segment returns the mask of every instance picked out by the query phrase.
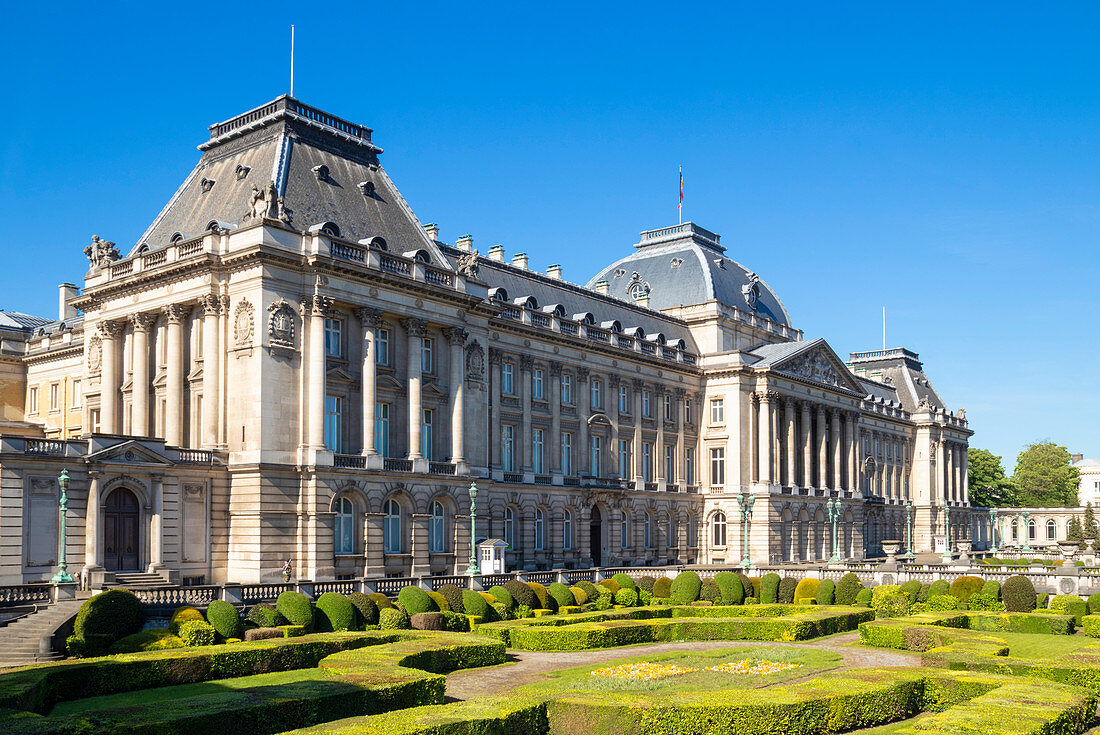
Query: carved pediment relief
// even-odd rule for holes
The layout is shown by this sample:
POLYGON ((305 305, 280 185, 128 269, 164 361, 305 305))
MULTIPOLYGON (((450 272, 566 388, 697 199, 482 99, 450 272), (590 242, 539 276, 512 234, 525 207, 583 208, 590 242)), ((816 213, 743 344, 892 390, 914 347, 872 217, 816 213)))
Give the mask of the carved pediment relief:
POLYGON ((789 376, 862 394, 864 391, 842 362, 826 346, 822 345, 805 352, 797 354, 775 366, 775 371, 789 376))
POLYGON ((158 453, 147 448, 135 441, 127 441, 107 448, 88 456, 87 461, 91 463, 109 463, 147 465, 167 467, 172 466, 173 463, 158 453))

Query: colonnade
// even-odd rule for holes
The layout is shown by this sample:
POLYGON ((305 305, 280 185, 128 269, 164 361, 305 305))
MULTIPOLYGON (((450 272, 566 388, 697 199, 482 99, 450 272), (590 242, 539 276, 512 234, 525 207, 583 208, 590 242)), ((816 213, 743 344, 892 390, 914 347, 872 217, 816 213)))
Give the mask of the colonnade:
POLYGON ((768 391, 753 394, 752 405, 755 417, 753 424, 755 450, 752 463, 752 480, 758 483, 811 488, 857 491, 859 487, 858 459, 859 453, 859 412, 832 407, 768 391))
POLYGON ((940 445, 943 459, 942 463, 941 478, 944 500, 962 504, 969 504, 968 479, 968 452, 966 444, 944 439, 940 445))

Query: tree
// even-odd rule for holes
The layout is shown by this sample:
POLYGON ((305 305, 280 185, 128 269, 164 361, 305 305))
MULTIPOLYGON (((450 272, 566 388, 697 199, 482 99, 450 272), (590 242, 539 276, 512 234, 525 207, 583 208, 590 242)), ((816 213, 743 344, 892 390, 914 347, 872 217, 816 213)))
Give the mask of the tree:
POLYGON ((1067 540, 1078 543, 1082 548, 1087 546, 1087 542, 1081 521, 1075 514, 1071 519, 1067 531, 1067 540))
POLYGON ((987 450, 971 447, 968 451, 968 473, 970 502, 976 506, 1003 506, 1015 504, 1015 489, 1011 480, 1005 476, 1001 458, 987 450))
POLYGON ((1090 500, 1085 506, 1084 519, 1084 533, 1086 537, 1091 540, 1096 540, 1098 536, 1098 527, 1094 509, 1090 500))
POLYGON ((1047 441, 1029 445, 1018 457, 1014 479, 1018 493, 1017 502, 1022 505, 1035 506, 1053 506, 1072 507, 1078 505, 1077 488, 1079 470, 1071 465, 1071 456, 1065 447, 1047 441))

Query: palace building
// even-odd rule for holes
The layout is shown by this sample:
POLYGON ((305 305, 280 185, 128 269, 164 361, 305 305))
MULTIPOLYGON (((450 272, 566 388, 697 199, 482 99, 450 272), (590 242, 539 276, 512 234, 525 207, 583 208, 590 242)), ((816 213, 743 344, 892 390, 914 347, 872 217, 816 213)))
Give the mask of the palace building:
POLYGON ((477 536, 505 539, 508 568, 809 561, 877 556, 883 539, 907 539, 909 516, 917 552, 988 543, 988 522, 968 505, 966 457, 969 432, 963 410, 950 411, 932 386, 916 353, 902 348, 852 354, 846 363, 821 339, 805 339, 777 295, 757 274, 730 258, 718 235, 692 223, 643 232, 636 245, 581 286, 569 282, 558 265, 536 273, 523 252, 507 258, 501 245, 480 254, 469 235, 444 243, 436 225, 420 223, 384 167, 371 130, 284 96, 210 128, 197 165, 131 249, 93 237, 82 287, 62 285, 56 321, 0 311, 0 583, 48 579, 58 561, 58 474, 69 471, 66 549, 69 567, 93 587, 151 574, 173 583, 262 582, 277 579, 286 558, 302 580, 463 573, 470 555, 470 484, 476 483, 477 536))

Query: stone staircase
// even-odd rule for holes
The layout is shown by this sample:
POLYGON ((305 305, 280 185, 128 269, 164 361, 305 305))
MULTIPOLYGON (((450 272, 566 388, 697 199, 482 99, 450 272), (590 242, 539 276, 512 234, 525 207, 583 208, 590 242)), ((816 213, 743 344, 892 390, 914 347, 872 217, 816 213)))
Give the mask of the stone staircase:
POLYGON ((76 614, 83 600, 64 600, 56 604, 39 606, 38 610, 7 625, 0 629, 0 668, 13 667, 61 659, 63 655, 52 650, 51 639, 55 631, 76 614))
POLYGON ((129 590, 146 590, 173 587, 165 578, 158 574, 154 573, 146 573, 136 572, 134 573, 116 573, 114 576, 114 582, 107 586, 114 588, 123 588, 129 590))

